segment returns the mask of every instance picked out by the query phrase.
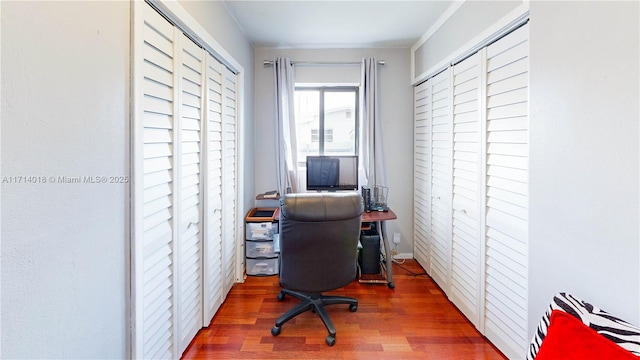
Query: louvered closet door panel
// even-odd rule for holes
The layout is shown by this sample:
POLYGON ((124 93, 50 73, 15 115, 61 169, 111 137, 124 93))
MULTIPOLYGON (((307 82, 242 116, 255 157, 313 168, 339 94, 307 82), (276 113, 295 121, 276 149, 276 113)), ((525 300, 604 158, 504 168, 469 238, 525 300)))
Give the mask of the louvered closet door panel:
POLYGON ((175 190, 173 180, 173 174, 175 158, 173 152, 174 130, 174 53, 173 49, 174 27, 147 5, 145 5, 143 32, 144 44, 141 44, 142 72, 138 79, 140 84, 142 103, 142 175, 137 177, 137 181, 141 182, 142 204, 136 204, 136 211, 142 212, 142 239, 136 238, 135 270, 136 274, 136 300, 135 355, 139 358, 170 359, 174 357, 175 319, 173 315, 176 305, 174 259, 174 224, 175 190))
POLYGON ((205 282, 205 326, 208 325, 223 301, 222 262, 222 69, 223 65, 207 53, 206 88, 207 166, 207 186, 205 190, 207 197, 205 249, 206 249, 205 266, 206 271, 205 282))
POLYGON ((476 54, 453 67, 453 200, 452 257, 451 284, 449 297, 452 301, 477 328, 480 320, 481 248, 483 244, 480 228, 481 174, 481 142, 480 93, 480 53, 476 54))
POLYGON ((525 25, 487 48, 487 137, 486 144, 487 148, 486 267, 485 335, 510 358, 521 357, 525 353, 528 341, 527 329, 528 193, 528 26, 525 25))
POLYGON ((202 303, 202 269, 201 202, 201 183, 200 158, 203 94, 204 51, 192 41, 183 34, 180 42, 181 52, 179 57, 181 65, 178 72, 180 79, 180 150, 181 156, 180 187, 180 211, 179 264, 178 268, 179 274, 179 299, 178 322, 180 333, 180 352, 184 351, 203 324, 202 303))
POLYGON ((236 159, 237 133, 236 129, 237 109, 236 105, 237 99, 237 75, 226 68, 223 71, 223 142, 222 146, 223 164, 223 207, 224 211, 223 218, 223 277, 224 281, 223 286, 225 297, 235 282, 236 250, 236 219, 235 215, 237 210, 236 197, 236 184, 237 168, 236 159))
POLYGON ((431 82, 430 80, 419 85, 414 88, 414 205, 414 257, 425 269, 429 269, 430 260, 429 245, 431 233, 430 224, 430 206, 431 202, 430 189, 430 162, 431 150, 430 152, 431 126, 430 120, 431 112, 431 103, 430 88, 431 82))
POLYGON ((432 78, 431 89, 431 218, 430 275, 443 290, 448 293, 449 285, 451 246, 451 212, 452 132, 450 94, 450 70, 448 69, 432 78))

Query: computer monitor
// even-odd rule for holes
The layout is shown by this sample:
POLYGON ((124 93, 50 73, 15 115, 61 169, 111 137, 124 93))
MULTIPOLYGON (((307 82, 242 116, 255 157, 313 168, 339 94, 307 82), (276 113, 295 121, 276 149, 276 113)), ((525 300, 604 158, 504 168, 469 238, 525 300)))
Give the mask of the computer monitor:
POLYGON ((358 190, 358 185, 357 177, 358 169, 358 156, 307 156, 306 166, 307 176, 307 190, 314 191, 358 190))

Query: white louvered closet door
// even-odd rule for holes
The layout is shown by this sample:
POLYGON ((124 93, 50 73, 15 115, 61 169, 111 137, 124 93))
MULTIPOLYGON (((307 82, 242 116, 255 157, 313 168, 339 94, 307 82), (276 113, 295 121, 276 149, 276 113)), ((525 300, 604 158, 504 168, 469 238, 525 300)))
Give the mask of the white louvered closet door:
POLYGON ((208 325, 223 301, 222 256, 222 149, 222 73, 223 65, 209 54, 206 56, 206 136, 207 150, 206 158, 207 170, 206 181, 208 185, 205 189, 206 214, 205 221, 205 250, 206 255, 204 260, 205 272, 204 288, 206 299, 205 303, 204 326, 208 325))
POLYGON ((143 38, 137 38, 137 45, 143 60, 138 62, 144 75, 139 77, 138 88, 141 93, 141 120, 137 124, 135 141, 142 143, 142 164, 136 163, 136 168, 142 173, 134 178, 136 194, 135 220, 138 224, 135 229, 134 259, 135 285, 135 328, 134 357, 139 358, 170 359, 176 357, 177 353, 174 343, 176 328, 174 313, 176 306, 176 265, 173 261, 176 247, 174 225, 176 209, 176 185, 173 181, 176 159, 174 155, 174 141, 176 137, 174 95, 174 41, 176 32, 173 26, 147 5, 144 9, 144 26, 136 33, 143 38))
POLYGON ((476 53, 453 67, 453 184, 451 282, 449 298, 475 326, 479 329, 481 301, 482 303, 481 285, 482 281, 481 250, 484 243, 481 230, 483 214, 481 206, 483 202, 481 155, 481 128, 480 95, 481 81, 480 54, 476 53))
POLYGON ((448 294, 451 266, 451 211, 452 201, 451 197, 452 191, 451 181, 452 177, 452 131, 450 93, 450 70, 448 69, 432 78, 431 87, 431 219, 430 276, 448 294))
POLYGON ((177 359, 200 329, 209 323, 237 278, 237 187, 236 75, 162 16, 146 2, 134 2, 134 87, 133 147, 132 268, 133 336, 132 357, 143 359, 177 359))
POLYGON ((223 220, 223 239, 222 243, 223 257, 223 291, 226 296, 236 280, 236 265, 239 260, 236 251, 236 233, 237 235, 235 212, 236 214, 236 186, 237 166, 236 162, 237 154, 237 103, 237 75, 226 68, 223 71, 223 104, 223 121, 222 125, 223 131, 222 138, 223 160, 222 164, 223 176, 222 191, 223 189, 223 207, 224 211, 223 220))
POLYGON ((414 205, 414 257, 423 268, 430 269, 430 238, 431 234, 430 221, 431 195, 430 186, 431 169, 430 171, 431 143, 431 79, 420 84, 414 88, 414 205))
POLYGON ((510 358, 522 358, 528 343, 527 329, 528 227, 528 48, 528 24, 487 47, 487 114, 486 136, 487 158, 486 249, 485 336, 510 358))
POLYGON ((184 351, 203 324, 202 301, 203 292, 202 265, 203 255, 202 251, 201 212, 201 131, 203 112, 204 52, 201 48, 183 34, 181 34, 179 44, 181 49, 179 59, 181 65, 178 69, 177 73, 180 79, 179 92, 180 135, 178 145, 180 156, 180 188, 179 195, 180 201, 178 249, 178 268, 179 274, 177 286, 179 290, 179 305, 177 313, 179 332, 179 352, 184 351))

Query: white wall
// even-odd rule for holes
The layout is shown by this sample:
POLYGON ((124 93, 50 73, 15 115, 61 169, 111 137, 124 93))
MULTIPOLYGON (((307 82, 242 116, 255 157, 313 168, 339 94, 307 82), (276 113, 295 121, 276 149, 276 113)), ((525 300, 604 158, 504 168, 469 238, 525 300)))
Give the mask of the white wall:
MULTIPOLYGON (((2 314, 1 316, 2 310, 2 283, 1 268, 0 270, 0 333, 2 328, 2 314)), ((2 110, 2 103, 0 100, 0 161, 1 159, 1 143, 2 135, 1 137, 2 132, 1 128, 2 110)), ((2 37, 1 25, 2 11, 2 6, 0 6, 0 40, 2 37)), ((0 268, 2 263, 2 259, 1 240, 0 241, 0 268)), ((2 336, 0 335, 0 357, 2 354, 2 336)), ((0 45, 0 70, 2 67, 1 63, 2 55, 2 49, 0 45)), ((1 208, 2 188, 0 184, 0 210, 1 208)), ((2 99, 2 88, 0 85, 0 99, 2 99)), ((0 234, 2 233, 1 222, 1 215, 0 218, 0 234)), ((1 174, 1 165, 0 167, 0 176, 1 174)))
MULTIPOLYGON (((402 239, 397 251, 402 254, 409 254, 413 252, 412 228, 413 220, 413 180, 410 175, 413 171, 412 151, 413 117, 412 107, 413 89, 410 85, 410 59, 408 49, 288 49, 256 48, 255 53, 255 157, 255 191, 260 192, 276 189, 275 155, 273 67, 264 67, 263 60, 272 60, 276 57, 286 56, 295 61, 359 62, 364 57, 374 56, 379 60, 386 60, 386 65, 381 67, 379 71, 381 120, 384 133, 383 143, 389 190, 389 205, 397 215, 397 220, 387 222, 387 230, 389 234, 399 231, 402 239)), ((360 82, 360 66, 296 66, 296 81, 327 83, 345 82, 353 84, 360 82)))
MULTIPOLYGON (((2 332, 2 273, 0 268, 0 332, 2 332)), ((2 159, 2 115, 2 101, 0 101, 0 159, 2 159)), ((0 39, 2 39, 2 6, 0 6, 0 39)), ((1 268, 2 262, 2 240, 0 240, 0 266, 1 268)), ((0 209, 2 208, 2 187, 0 184, 0 209)), ((0 69, 2 69, 2 47, 0 47, 0 69)), ((0 356, 2 356, 2 336, 0 335, 0 356)), ((0 216, 0 234, 2 234, 2 216, 0 216)), ((0 99, 2 99, 2 86, 0 86, 0 99)), ((0 166, 0 175, 2 175, 2 170, 0 166)), ((0 210, 0 214, 3 212, 0 210)), ((0 160, 0 165, 2 162, 0 160)), ((0 239, 2 238, 0 235, 0 239)))
POLYGON ((638 67, 640 63, 639 2, 535 2, 531 4, 530 123, 531 154, 530 159, 530 270, 529 323, 531 332, 556 291, 567 291, 635 324, 640 326, 640 309, 639 164, 640 80, 638 67))
POLYGON ((454 58, 443 59, 442 54, 453 54, 459 49, 469 45, 469 41, 473 39, 479 34, 518 6, 522 4, 523 0, 502 0, 498 1, 484 0, 482 1, 465 1, 437 31, 416 49, 414 69, 416 76, 446 65, 442 60, 449 61, 454 58))
MULTIPOLYGON (((1 276, 2 291, 1 358, 68 358, 125 359, 129 353, 129 212, 129 185, 58 183, 58 176, 129 175, 129 116, 130 2, 14 2, 0 1, 2 94, 0 144, 1 163, 0 178, 10 180, 12 176, 45 176, 46 184, 2 183, 1 276)), ((251 203, 240 205, 247 209, 253 205, 253 50, 219 2, 190 2, 183 5, 201 24, 245 69, 244 138, 245 162, 240 168, 251 203)))
POLYGON ((57 176, 128 176, 129 3, 125 2, 13 2, 1 1, 2 88, 1 176, 10 183, 2 183, 2 310, 2 358, 125 358, 127 353, 128 184, 58 184, 57 176), (14 176, 43 176, 48 183, 26 183, 25 179, 10 181, 14 176))

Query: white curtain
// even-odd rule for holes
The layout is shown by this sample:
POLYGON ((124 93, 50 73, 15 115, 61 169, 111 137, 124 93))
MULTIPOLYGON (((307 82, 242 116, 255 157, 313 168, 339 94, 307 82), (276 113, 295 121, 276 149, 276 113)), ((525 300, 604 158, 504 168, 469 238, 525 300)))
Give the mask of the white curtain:
POLYGON ((378 106, 378 99, 377 60, 372 57, 368 58, 363 58, 361 68, 361 96, 362 118, 360 126, 360 136, 359 157, 360 171, 359 183, 371 187, 377 185, 386 186, 386 179, 383 159, 382 136, 382 129, 378 106))
POLYGON ((294 66, 289 58, 276 58, 274 61, 274 77, 276 101, 275 107, 276 111, 276 169, 279 194, 286 194, 289 187, 292 193, 297 192, 297 152, 295 122, 295 108, 294 104, 295 86, 294 66))

